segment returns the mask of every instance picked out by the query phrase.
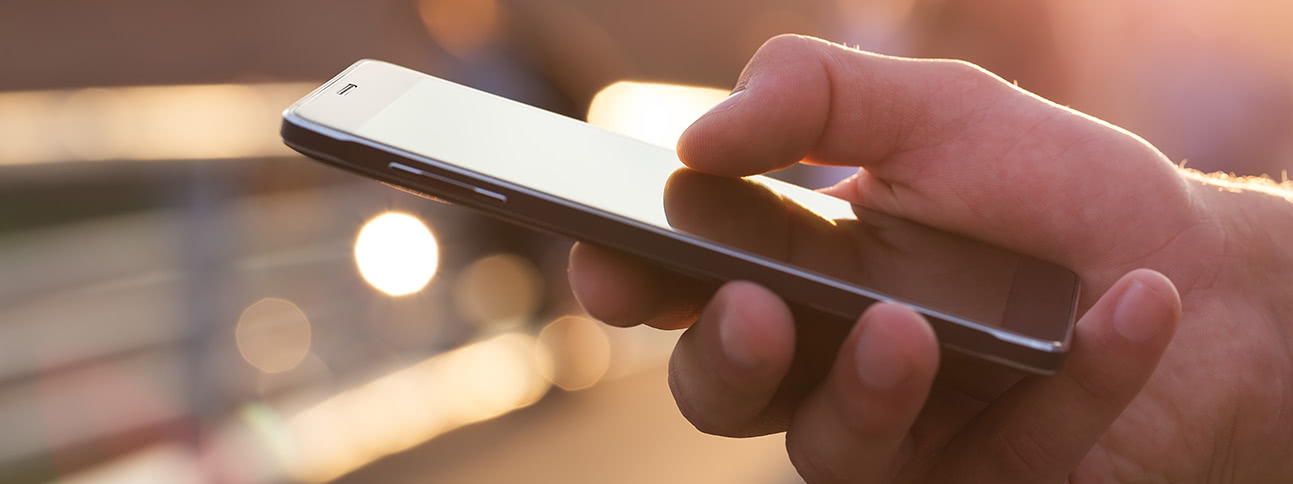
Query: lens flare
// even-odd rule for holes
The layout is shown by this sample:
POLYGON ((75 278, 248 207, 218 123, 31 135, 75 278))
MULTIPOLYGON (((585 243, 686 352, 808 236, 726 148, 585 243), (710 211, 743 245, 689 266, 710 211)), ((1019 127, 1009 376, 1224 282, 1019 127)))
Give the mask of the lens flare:
POLYGON ((507 329, 523 324, 531 319, 538 311, 543 301, 544 280, 538 270, 529 260, 515 254, 495 254, 476 261, 467 267, 457 276, 453 289, 453 298, 456 309, 461 316, 491 330, 507 329))
POLYGON ((297 367, 309 352, 311 340, 311 325, 304 312, 292 302, 277 298, 264 298, 248 306, 241 315, 235 327, 235 337, 238 351, 249 364, 266 373, 278 373, 287 371, 297 367))
POLYGON ((354 256, 361 275, 373 287, 392 296, 401 296, 418 292, 427 285, 436 272, 439 261, 438 244, 430 229, 420 220, 408 214, 393 212, 387 212, 366 223, 360 231, 355 243, 354 256))
POLYGON ((419 0, 416 4, 419 15, 428 32, 438 45, 459 58, 473 58, 499 34, 501 13, 496 0, 419 0))
POLYGON ((611 362, 611 345, 606 333, 600 323, 586 317, 564 316, 549 323, 541 330, 538 341, 548 349, 553 361, 550 378, 555 385, 567 391, 579 390, 593 386, 601 380, 606 374, 611 362))

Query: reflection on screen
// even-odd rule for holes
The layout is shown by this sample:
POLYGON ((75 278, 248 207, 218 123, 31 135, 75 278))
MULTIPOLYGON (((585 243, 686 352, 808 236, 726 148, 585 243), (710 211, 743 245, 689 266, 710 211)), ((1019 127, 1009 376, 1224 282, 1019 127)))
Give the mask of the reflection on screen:
POLYGON ((555 114, 433 78, 426 78, 359 128, 357 134, 385 144, 468 169, 499 180, 549 194, 669 230, 685 233, 888 295, 892 297, 993 326, 1000 326, 1019 257, 997 248, 857 207, 847 202, 767 178, 727 179, 684 169, 673 152, 555 114))

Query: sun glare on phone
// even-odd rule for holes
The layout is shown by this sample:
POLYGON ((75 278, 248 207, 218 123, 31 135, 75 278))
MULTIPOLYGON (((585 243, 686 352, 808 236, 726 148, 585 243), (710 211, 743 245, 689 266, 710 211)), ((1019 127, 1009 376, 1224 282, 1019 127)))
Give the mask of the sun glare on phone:
POLYGON ((417 292, 427 285, 437 270, 439 259, 438 243, 429 228, 418 218, 404 213, 388 212, 380 215, 366 223, 361 229, 355 242, 354 257, 360 273, 365 280, 376 289, 393 296, 401 296, 417 292))
POLYGON ((682 132, 694 121, 729 95, 729 90, 707 87, 676 84, 618 81, 607 86, 598 92, 591 101, 587 117, 588 123, 673 150, 682 132))

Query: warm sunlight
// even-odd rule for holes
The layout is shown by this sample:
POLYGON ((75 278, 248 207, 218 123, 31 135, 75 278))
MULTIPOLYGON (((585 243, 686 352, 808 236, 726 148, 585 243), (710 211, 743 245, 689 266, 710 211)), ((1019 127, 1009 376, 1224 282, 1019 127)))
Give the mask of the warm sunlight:
POLYGON ((270 83, 137 86, 55 90, 0 92, 0 133, 4 133, 6 142, 0 143, 0 166, 74 161, 219 159, 291 155, 278 136, 279 111, 315 87, 317 83, 278 82, 270 83))
POLYGON ((295 451, 286 456, 285 467, 303 481, 326 482, 385 455, 403 450, 465 425, 493 418, 534 403, 547 392, 549 386, 538 370, 544 348, 528 335, 508 333, 441 354, 328 398, 298 413, 286 422, 289 438, 294 439, 295 451))
POLYGON ((435 274, 439 261, 438 243, 429 228, 418 218, 403 213, 387 212, 366 223, 360 231, 355 243, 354 256, 360 273, 367 282, 379 290, 393 296, 407 295, 421 290, 435 274))
POLYGON ((618 81, 604 88, 595 95, 590 104, 587 120, 591 124, 662 146, 673 149, 681 133, 694 121, 729 95, 728 89, 676 84, 618 81))

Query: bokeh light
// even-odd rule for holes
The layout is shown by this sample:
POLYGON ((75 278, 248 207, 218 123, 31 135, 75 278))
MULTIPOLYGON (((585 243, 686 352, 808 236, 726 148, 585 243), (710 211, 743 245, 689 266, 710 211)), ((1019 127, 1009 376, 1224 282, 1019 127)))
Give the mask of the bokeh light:
POLYGON ((601 324, 587 317, 565 316, 548 323, 539 333, 539 342, 546 347, 552 359, 550 379, 556 386, 569 391, 584 389, 593 386, 604 377, 610 365, 611 357, 611 346, 605 331, 601 324))
POLYGON ((438 243, 429 228, 419 219, 407 214, 395 212, 386 212, 364 224, 355 242, 354 255, 360 274, 373 287, 392 296, 399 296, 415 293, 427 285, 436 272, 439 262, 438 243))
POLYGON ((591 101, 587 117, 589 123, 598 126, 651 143, 673 149, 683 131, 710 108, 724 100, 729 94, 729 90, 707 87, 673 84, 618 81, 600 90, 591 101))
POLYGON ((89 88, 71 92, 61 100, 60 109, 56 111, 56 122, 61 128, 57 133, 62 150, 79 159, 118 159, 131 152, 139 140, 135 132, 139 124, 139 119, 130 119, 133 112, 130 101, 120 89, 89 88))
POLYGON ((248 306, 242 313, 235 327, 235 336, 237 348, 244 360, 256 368, 267 373, 276 373, 288 371, 296 367, 304 360, 309 351, 311 340, 311 326, 306 314, 297 306, 288 300, 277 298, 264 298, 248 306))
POLYGON ((496 417, 538 401, 550 387, 535 364, 544 348, 533 337, 516 333, 507 333, 434 356, 415 365, 397 370, 363 385, 342 392, 305 409, 288 419, 285 427, 295 442, 284 466, 299 479, 312 482, 329 481, 385 455, 403 450, 462 426, 496 417))
POLYGON ((463 270, 456 279, 453 289, 453 299, 457 310, 462 317, 494 330, 514 327, 524 323, 535 315, 543 301, 543 279, 537 268, 528 259, 512 254, 496 254, 475 261, 463 270))
POLYGON ((317 83, 273 83, 137 86, 59 90, 0 92, 0 132, 6 133, 5 142, 0 144, 0 166, 75 161, 108 160, 176 160, 238 158, 291 155, 277 134, 278 111, 315 87, 317 83))
POLYGON ((461 58, 473 57, 498 34, 500 11, 495 0, 417 0, 417 8, 420 18, 428 32, 436 43, 451 54, 461 58))

